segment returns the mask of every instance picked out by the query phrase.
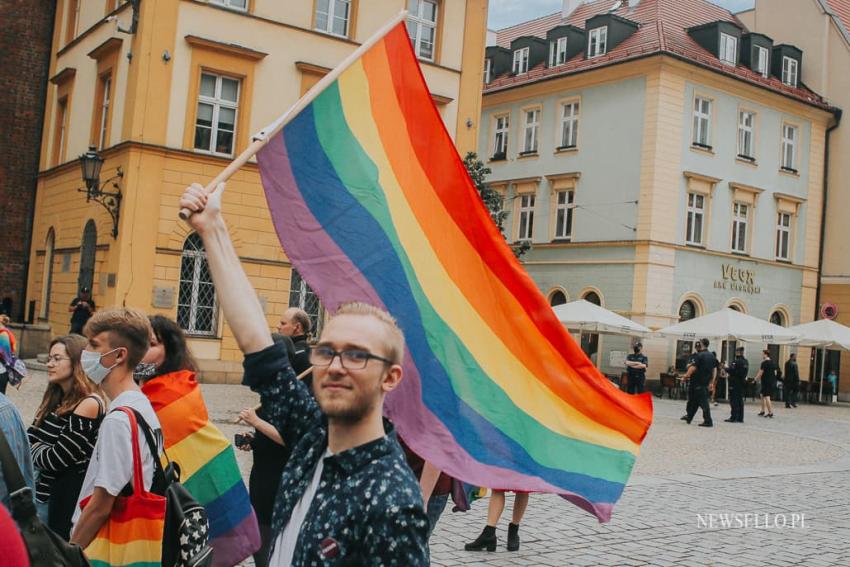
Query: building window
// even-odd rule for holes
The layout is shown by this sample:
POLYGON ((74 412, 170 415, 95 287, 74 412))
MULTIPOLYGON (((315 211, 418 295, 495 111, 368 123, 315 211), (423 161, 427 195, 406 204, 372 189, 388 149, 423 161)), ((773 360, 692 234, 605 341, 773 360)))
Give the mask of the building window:
POLYGON ((247 0, 210 0, 210 3, 241 11, 247 11, 247 0))
POLYGON ((603 55, 607 52, 607 26, 603 26, 590 30, 588 42, 588 58, 591 58, 603 55))
POLYGON ((80 8, 80 0, 68 0, 68 11, 66 23, 66 31, 65 44, 70 43, 76 36, 79 24, 80 8))
POLYGON ((561 137, 559 149, 573 148, 577 146, 577 138, 579 119, 579 101, 567 103, 561 105, 562 109, 561 116, 561 137))
POLYGON ((550 306, 554 307, 560 305, 567 304, 567 299, 565 293, 559 290, 555 290, 550 296, 549 300, 550 306))
POLYGON ((68 102, 68 97, 63 97, 58 101, 57 106, 56 120, 54 133, 53 152, 52 161, 54 165, 60 164, 64 158, 65 151, 66 133, 68 114, 67 110, 68 102))
POLYGON ((734 66, 737 62, 737 38, 731 35, 720 33, 720 60, 725 63, 734 66))
POLYGON ((495 160, 502 160, 506 158, 509 132, 509 115, 495 117, 495 130, 493 154, 492 159, 495 160))
POLYGON ((556 193, 555 233, 553 238, 563 240, 571 240, 573 224, 574 194, 572 189, 567 191, 560 191, 556 193))
POLYGON ((791 215, 788 213, 778 212, 776 244, 776 258, 780 260, 790 260, 791 226, 791 215))
MULTIPOLYGON (((679 340, 676 345, 676 349, 675 368, 680 372, 686 371, 689 360, 693 352, 693 341, 683 341, 679 340)), ((681 305, 679 311, 679 322, 684 322, 693 319, 697 316, 697 308, 694 302, 690 300, 686 300, 681 305)))
POLYGON ((211 336, 215 335, 217 319, 216 295, 203 244, 197 233, 191 233, 184 243, 181 262, 177 316, 177 321, 181 328, 191 335, 198 335, 211 336))
POLYGON ((705 215, 705 196, 698 193, 688 193, 688 199, 686 229, 686 243, 694 245, 703 245, 703 231, 705 215))
POLYGON ((512 70, 514 74, 522 74, 527 73, 529 62, 529 48, 527 47, 513 51, 513 61, 512 70))
POLYGON ((538 149, 538 136, 540 117, 540 109, 525 110, 524 140, 523 143, 523 154, 530 154, 537 153, 538 149))
POLYGON ((567 46, 567 37, 562 37, 554 41, 550 42, 550 66, 555 66, 564 64, 566 62, 567 46))
POLYGON ((316 0, 315 25, 315 29, 322 32, 342 37, 348 37, 351 12, 351 0, 316 0))
POLYGON ((534 193, 526 193, 519 196, 519 207, 518 240, 532 240, 533 231, 535 198, 534 193))
POLYGON ((200 150, 216 154, 227 155, 233 155, 237 112, 238 108, 240 85, 239 80, 217 75, 202 73, 201 78, 198 107, 196 118, 194 148, 200 150))
POLYGON ((97 233, 96 223, 90 219, 87 222, 84 228, 80 249, 80 260, 78 278, 78 285, 77 289, 87 288, 93 292, 94 277, 96 261, 97 233))
POLYGON ((106 147, 108 139, 109 114, 111 91, 111 75, 102 76, 100 83, 101 91, 101 103, 99 111, 98 137, 97 142, 97 148, 101 150, 106 147))
POLYGON ((296 307, 302 309, 309 315, 312 325, 312 334, 314 337, 318 336, 321 330, 322 316, 322 306, 318 297, 306 282, 294 268, 291 271, 289 301, 289 307, 296 307))
POLYGON ((492 79, 491 75, 492 71, 492 59, 487 58, 489 59, 485 59, 484 80, 484 84, 489 84, 492 79))
POLYGON ((407 22, 408 32, 418 58, 429 61, 434 61, 438 12, 438 3, 433 0, 408 0, 408 18, 407 22))
POLYGON ((769 53, 768 49, 760 46, 756 46, 756 71, 762 75, 763 77, 767 77, 769 72, 769 53))
POLYGON ((740 111, 738 123, 738 157, 752 161, 754 161, 754 125, 755 113, 748 111, 740 111))
POLYGON ((798 61, 792 57, 783 56, 782 67, 782 82, 790 86, 796 87, 798 79, 798 61))
POLYGON ((711 100, 703 97, 695 97, 693 123, 693 145, 703 148, 711 149, 710 140, 711 104, 711 100))
POLYGON ((747 233, 749 205, 740 203, 734 203, 732 229, 732 245, 731 247, 733 252, 743 253, 747 253, 747 233))
POLYGON ((795 167, 796 159, 797 127, 786 124, 783 124, 782 131, 782 156, 781 169, 796 173, 797 169, 795 167))

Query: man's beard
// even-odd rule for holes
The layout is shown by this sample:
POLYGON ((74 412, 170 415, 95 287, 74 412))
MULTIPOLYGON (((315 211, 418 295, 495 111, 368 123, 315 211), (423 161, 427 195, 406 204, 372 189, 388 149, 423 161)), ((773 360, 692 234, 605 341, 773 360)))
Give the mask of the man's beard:
POLYGON ((341 404, 339 399, 328 399, 321 395, 317 396, 317 400, 322 411, 328 419, 348 423, 356 423, 372 412, 375 406, 380 400, 381 387, 379 381, 374 390, 362 392, 345 405, 341 404))

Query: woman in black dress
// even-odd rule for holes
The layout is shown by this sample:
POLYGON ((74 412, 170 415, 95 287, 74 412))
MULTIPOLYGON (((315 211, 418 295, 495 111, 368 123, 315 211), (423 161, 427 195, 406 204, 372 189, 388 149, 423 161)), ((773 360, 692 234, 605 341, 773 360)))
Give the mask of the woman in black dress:
POLYGON ((763 350, 763 361, 756 377, 756 381, 761 380, 761 401, 762 399, 761 412, 757 415, 772 418, 773 417, 771 398, 776 388, 777 380, 776 373, 777 367, 770 357, 770 352, 767 350, 763 350))
POLYGON ((84 374, 80 362, 81 353, 87 343, 84 337, 77 335, 69 335, 54 339, 51 344, 47 366, 49 384, 28 433, 34 467, 37 473, 36 500, 43 510, 46 504, 48 526, 67 540, 70 536, 71 520, 94 447, 105 407, 101 390, 84 374))

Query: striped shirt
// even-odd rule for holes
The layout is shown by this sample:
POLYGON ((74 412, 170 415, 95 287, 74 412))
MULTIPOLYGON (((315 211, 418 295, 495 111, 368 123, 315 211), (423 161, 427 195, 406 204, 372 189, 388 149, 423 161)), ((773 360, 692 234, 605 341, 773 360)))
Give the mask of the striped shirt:
POLYGON ((71 412, 60 416, 52 412, 45 417, 40 426, 31 426, 28 430, 28 435, 31 446, 33 464, 39 473, 36 485, 36 498, 40 503, 49 501, 54 481, 71 468, 84 469, 88 466, 94 447, 102 418, 89 418, 71 412))

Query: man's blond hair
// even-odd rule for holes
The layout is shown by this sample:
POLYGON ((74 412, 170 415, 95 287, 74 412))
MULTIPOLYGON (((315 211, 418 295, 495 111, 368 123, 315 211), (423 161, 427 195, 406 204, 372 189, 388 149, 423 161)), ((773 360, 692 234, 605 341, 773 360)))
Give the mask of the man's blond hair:
POLYGON ((386 356, 389 359, 395 364, 402 364, 405 347, 405 341, 404 336, 395 318, 382 308, 363 302, 349 302, 341 305, 333 316, 350 315, 369 316, 383 323, 387 331, 386 356))
POLYGON ((104 332, 109 335, 109 343, 112 348, 124 347, 128 350, 127 362, 130 369, 134 369, 145 355, 149 347, 152 330, 149 319, 144 313, 136 309, 116 308, 95 313, 88 321, 83 332, 86 337, 90 338, 104 332))

